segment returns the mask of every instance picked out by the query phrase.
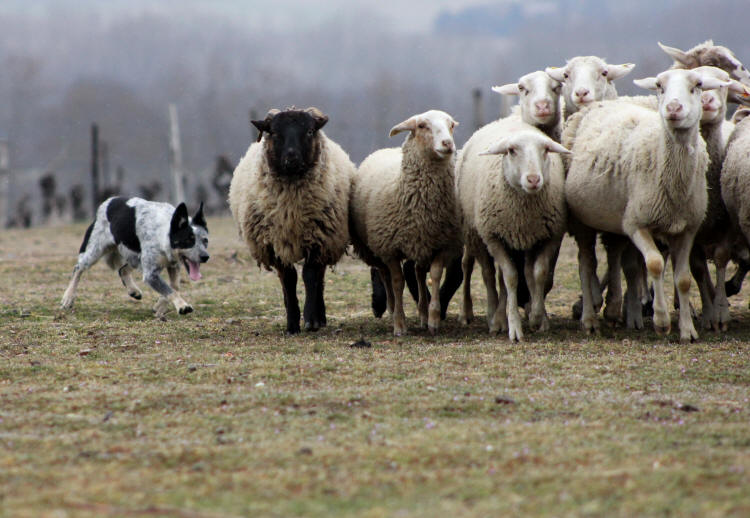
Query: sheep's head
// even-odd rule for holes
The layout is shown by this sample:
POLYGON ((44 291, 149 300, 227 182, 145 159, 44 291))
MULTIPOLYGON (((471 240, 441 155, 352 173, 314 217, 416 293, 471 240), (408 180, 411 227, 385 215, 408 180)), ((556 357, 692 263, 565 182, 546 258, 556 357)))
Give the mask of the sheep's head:
POLYGON ((328 121, 328 117, 323 114, 316 108, 309 108, 305 110, 289 109, 284 111, 270 110, 265 119, 251 121, 260 133, 259 139, 263 137, 263 133, 267 134, 263 140, 267 159, 273 172, 281 177, 292 179, 301 177, 316 164, 321 150, 318 132, 328 121))
POLYGON ((447 158, 452 156, 455 150, 453 135, 454 128, 459 124, 450 115, 445 112, 437 110, 431 110, 421 114, 415 115, 393 127, 388 135, 391 137, 404 131, 410 131, 409 139, 415 139, 422 149, 429 150, 439 158, 447 158))
POLYGON ((543 134, 526 130, 518 132, 502 139, 478 155, 503 155, 503 173, 506 180, 511 187, 532 194, 540 192, 549 179, 550 162, 552 153, 571 154, 570 150, 543 134))
POLYGON ((722 81, 707 73, 703 73, 693 70, 672 69, 661 73, 657 76, 633 81, 637 86, 656 91, 659 104, 658 109, 662 118, 669 127, 676 130, 683 129, 689 129, 695 127, 701 119, 703 110, 702 92, 732 85, 729 81, 722 81))
POLYGON ((524 122, 539 127, 554 126, 560 118, 559 104, 562 84, 543 71, 537 71, 522 76, 517 83, 512 83, 501 86, 494 86, 492 90, 502 95, 518 95, 520 99, 521 115, 524 122))
POLYGON ((736 57, 732 51, 724 46, 714 45, 712 39, 698 45, 687 51, 683 51, 674 47, 666 46, 659 42, 658 44, 662 50, 670 56, 674 61, 672 68, 687 69, 692 69, 702 66, 713 66, 721 69, 728 73, 735 79, 750 87, 750 73, 736 57))
POLYGON ((701 97, 703 111, 701 121, 702 124, 716 124, 720 123, 725 119, 727 106, 727 99, 730 92, 740 97, 750 97, 750 93, 747 88, 741 83, 732 79, 730 74, 721 69, 711 66, 701 66, 692 70, 698 73, 710 76, 721 81, 730 83, 728 87, 721 87, 711 90, 704 90, 701 97))
POLYGON ((580 56, 572 59, 562 68, 549 67, 544 70, 554 79, 563 83, 563 92, 569 111, 574 111, 592 102, 614 97, 615 91, 611 82, 626 75, 634 68, 635 64, 609 65, 601 58, 594 56, 580 56))

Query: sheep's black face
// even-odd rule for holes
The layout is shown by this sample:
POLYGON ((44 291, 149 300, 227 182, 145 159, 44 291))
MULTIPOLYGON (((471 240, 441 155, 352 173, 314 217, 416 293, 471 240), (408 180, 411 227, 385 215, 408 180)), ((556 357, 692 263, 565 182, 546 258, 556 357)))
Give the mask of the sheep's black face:
POLYGON ((320 155, 320 146, 317 132, 327 121, 327 117, 316 110, 288 110, 276 114, 263 121, 252 121, 255 126, 260 130, 268 133, 265 146, 268 161, 273 171, 280 176, 291 180, 301 177, 314 166, 320 155))

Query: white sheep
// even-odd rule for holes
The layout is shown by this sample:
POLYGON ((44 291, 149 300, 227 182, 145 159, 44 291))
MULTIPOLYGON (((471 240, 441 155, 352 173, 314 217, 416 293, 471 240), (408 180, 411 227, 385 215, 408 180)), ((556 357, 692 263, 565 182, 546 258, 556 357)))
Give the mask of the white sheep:
POLYGON ((566 65, 562 68, 548 67, 544 71, 553 78, 562 83, 562 96, 564 100, 564 119, 577 112, 583 106, 598 101, 617 98, 617 92, 613 82, 631 72, 635 65, 630 63, 618 65, 607 64, 602 58, 595 56, 577 56, 567 61, 566 65))
POLYGON ((258 143, 252 144, 234 172, 229 193, 229 203, 241 237, 245 240, 258 264, 277 271, 282 284, 287 315, 287 333, 297 333, 300 329, 296 285, 297 275, 294 263, 304 261, 303 278, 306 290, 304 317, 306 329, 314 330, 326 325, 325 308, 323 297, 325 267, 336 263, 344 253, 349 242, 348 221, 348 207, 351 183, 355 168, 347 154, 320 130, 329 119, 314 107, 306 110, 289 109, 284 111, 271 110, 264 120, 252 121, 260 132, 258 143))
POLYGON ((598 327, 591 296, 595 231, 604 231, 628 236, 644 256, 648 272, 654 282, 654 325, 657 333, 669 333, 670 325, 663 287, 664 259, 653 238, 667 241, 671 253, 680 306, 679 327, 682 342, 698 338, 691 317, 688 296, 691 281, 688 260, 694 237, 705 215, 707 199, 705 174, 709 159, 705 144, 699 133, 699 124, 702 113, 701 98, 702 91, 729 85, 709 76, 686 70, 669 70, 654 77, 634 82, 639 86, 657 91, 658 112, 627 102, 603 101, 571 117, 563 133, 563 144, 573 152, 565 186, 571 221, 570 227, 579 245, 579 265, 583 296, 582 326, 590 333, 598 327))
MULTIPOLYGON (((522 340, 523 334, 516 293, 519 276, 511 251, 525 251, 525 274, 531 295, 530 327, 545 331, 550 327, 544 307, 545 287, 552 262, 566 228, 566 212, 564 192, 564 171, 562 161, 557 154, 570 152, 535 127, 511 117, 488 124, 473 134, 462 150, 456 174, 457 195, 460 203, 467 253, 475 256, 482 266, 488 303, 487 315, 490 333, 507 329, 511 340, 522 340), (496 293, 492 260, 502 276, 504 286, 499 301, 496 293), (482 155, 503 155, 486 157, 482 155)), ((463 315, 470 311, 466 306, 472 303, 465 290, 463 315)))
MULTIPOLYGON (((750 147, 750 117, 743 117, 736 125, 727 145, 725 157, 721 174, 721 193, 730 219, 733 232, 744 246, 745 252, 750 242, 750 162, 748 158, 750 147)), ((738 292, 743 278, 748 268, 747 257, 745 261, 741 261, 738 271, 740 275, 734 292, 738 292)))
POLYGON ((519 105, 513 109, 511 116, 520 117, 523 122, 538 128, 553 139, 559 142, 562 125, 562 119, 560 105, 560 96, 562 84, 543 71, 536 71, 523 76, 515 83, 511 83, 500 86, 493 86, 492 90, 502 95, 514 95, 519 96, 519 105))
POLYGON ((702 105, 702 115, 700 125, 700 133, 706 143, 709 160, 706 176, 708 191, 708 205, 705 218, 695 238, 695 243, 691 256, 691 270, 699 288, 702 304, 702 324, 705 329, 726 330, 730 319, 728 302, 725 290, 725 280, 726 266, 730 256, 729 217, 721 196, 721 172, 725 154, 725 122, 728 94, 745 95, 745 87, 737 81, 731 79, 730 74, 723 70, 710 66, 701 66, 692 70, 704 76, 710 76, 729 85, 703 92, 701 97, 702 105), (713 259, 716 265, 716 288, 711 284, 706 257, 713 259))
POLYGON ((659 47, 667 54, 674 59, 673 69, 692 69, 702 66, 714 66, 720 68, 728 73, 736 80, 750 87, 750 71, 739 61, 731 50, 724 46, 714 45, 713 40, 710 39, 686 51, 683 51, 674 47, 664 45, 660 42, 658 42, 659 47))
POLYGON ((404 280, 401 265, 402 260, 415 260, 419 294, 418 308, 422 327, 427 326, 431 333, 437 332, 440 319, 440 298, 438 292, 444 265, 460 253, 461 243, 454 186, 455 148, 452 131, 458 123, 447 113, 435 109, 411 117, 390 129, 390 137, 405 131, 410 132, 401 148, 381 149, 368 156, 361 164, 354 178, 350 203, 351 231, 354 250, 368 265, 378 267, 385 286, 389 309, 393 312, 394 334, 398 337, 406 332, 403 298, 404 280), (432 285, 432 295, 428 307, 425 277, 429 268, 432 285))
MULTIPOLYGON (((536 127, 554 140, 559 142, 562 125, 562 118, 560 97, 561 83, 542 71, 535 71, 523 76, 515 83, 511 83, 500 86, 493 86, 492 90, 502 95, 519 95, 519 103, 505 119, 521 121, 536 127)), ((494 277, 494 268, 485 247, 480 243, 470 244, 465 248, 462 260, 463 278, 463 301, 459 318, 466 326, 473 318, 473 308, 471 294, 471 278, 475 261, 478 257, 482 265, 482 275, 494 277)), ((527 282, 523 279, 519 282, 521 299, 527 295, 523 283, 527 282)), ((544 292, 551 290, 553 278, 551 272, 544 292)), ((488 313, 488 321, 492 318, 492 313, 488 313)), ((518 304, 523 304, 524 300, 520 300, 518 304)))

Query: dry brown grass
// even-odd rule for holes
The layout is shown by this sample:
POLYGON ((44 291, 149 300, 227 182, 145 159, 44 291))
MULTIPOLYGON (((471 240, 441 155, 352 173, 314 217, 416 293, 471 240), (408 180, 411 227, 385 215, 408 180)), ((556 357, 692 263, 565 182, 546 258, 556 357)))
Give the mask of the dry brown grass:
MULTIPOLYGON (((602 337, 587 339, 568 315, 578 290, 574 248, 566 241, 548 309, 552 315, 552 333, 519 345, 485 334, 479 274, 474 277, 478 320, 467 330, 458 325, 456 301, 439 336, 432 338, 414 327, 407 338, 392 339, 390 321, 372 319, 369 307, 369 274, 364 267, 349 258, 327 277, 328 328, 318 333, 285 338, 283 305, 276 277, 251 264, 228 219, 211 220, 211 261, 204 267, 204 280, 183 289, 197 311, 184 318, 171 313, 166 323, 152 318, 149 308, 156 296, 145 288, 143 303, 130 300, 115 274, 100 264, 83 277, 74 313, 57 311, 85 226, 2 232, 0 340, 0 514, 10 516, 522 516, 750 515, 750 362, 747 293, 732 300, 735 321, 726 336, 703 332, 701 343, 685 346, 646 332, 604 329, 602 337), (373 343, 371 348, 350 348, 361 336, 373 343)), ((409 303, 409 324, 416 327, 415 306, 409 303)))

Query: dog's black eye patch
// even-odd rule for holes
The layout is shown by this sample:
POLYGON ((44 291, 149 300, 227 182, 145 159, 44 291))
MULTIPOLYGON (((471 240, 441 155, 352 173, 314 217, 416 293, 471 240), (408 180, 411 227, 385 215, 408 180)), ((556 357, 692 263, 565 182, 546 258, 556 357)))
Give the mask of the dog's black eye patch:
POLYGON ((170 231, 170 246, 175 249, 187 249, 195 246, 196 240, 195 235, 191 227, 187 226, 188 227, 183 227, 175 231, 170 231))
POLYGON ((136 223, 135 208, 127 205, 127 198, 122 197, 118 197, 111 200, 106 209, 106 213, 110 226, 110 230, 114 238, 115 243, 124 245, 131 250, 140 253, 141 249, 140 242, 136 234, 136 223))

